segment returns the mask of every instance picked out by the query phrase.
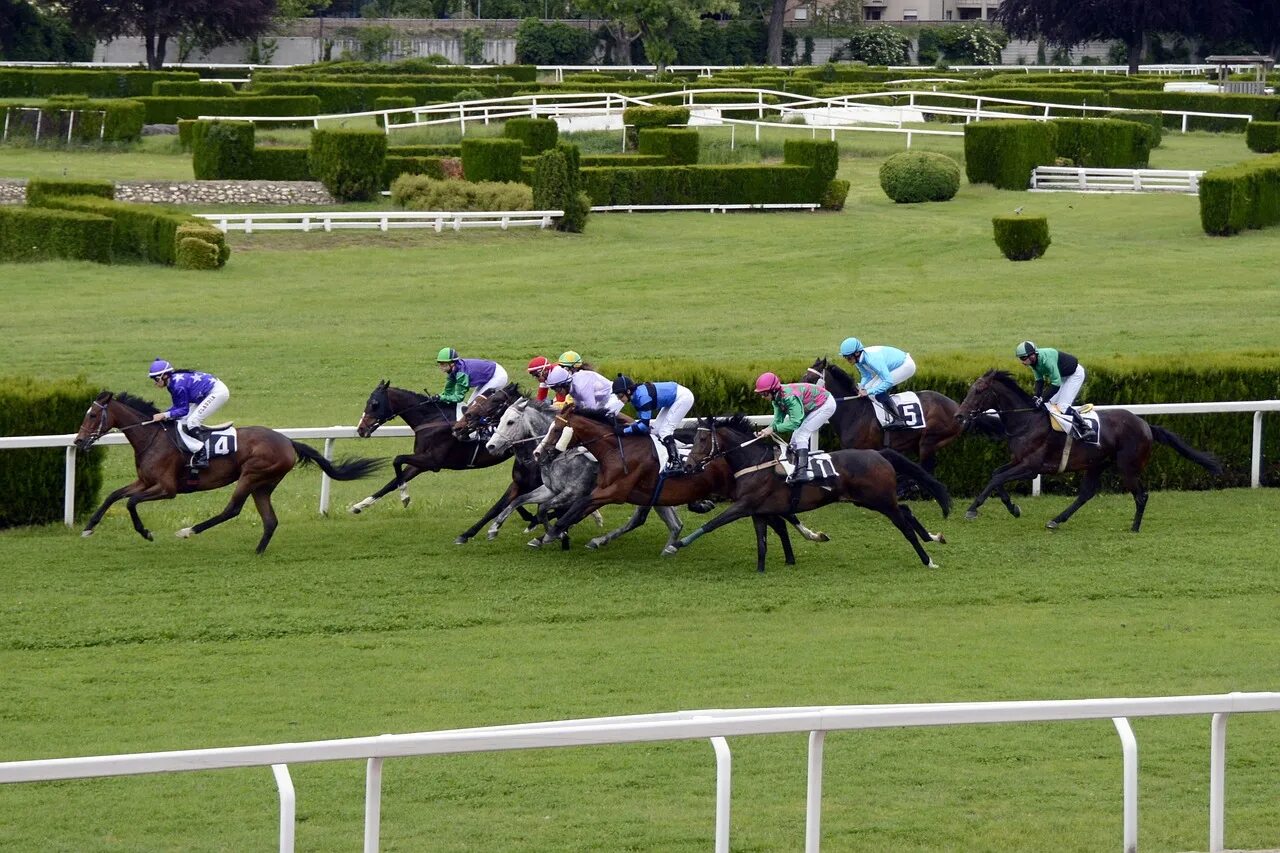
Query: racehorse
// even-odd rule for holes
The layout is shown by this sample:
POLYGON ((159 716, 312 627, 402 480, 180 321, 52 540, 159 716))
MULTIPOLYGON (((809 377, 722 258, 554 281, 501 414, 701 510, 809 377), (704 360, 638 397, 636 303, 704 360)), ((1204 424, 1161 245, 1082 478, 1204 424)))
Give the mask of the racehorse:
POLYGON ((975 498, 965 514, 970 519, 975 518, 981 505, 994 490, 1013 480, 1030 479, 1038 475, 1077 471, 1085 471, 1076 499, 1062 512, 1046 524, 1049 529, 1056 529, 1098 492, 1103 471, 1114 465, 1118 470, 1125 489, 1134 495, 1136 510, 1131 529, 1135 533, 1139 531, 1148 498, 1140 477, 1148 462, 1154 441, 1171 446, 1179 454, 1217 475, 1222 473, 1222 466, 1214 455, 1193 449, 1174 433, 1145 421, 1124 409, 1110 409, 1099 412, 1099 441, 1096 445, 1078 441, 1066 448, 1067 434, 1052 430, 1049 416, 1007 371, 990 370, 973 383, 960 407, 960 417, 969 418, 991 409, 996 409, 1008 435, 1012 461, 996 470, 987 486, 975 498))
POLYGON ((176 534, 184 539, 237 516, 251 495, 263 522, 263 532, 255 551, 263 553, 279 523, 271 502, 272 491, 297 464, 316 463, 327 475, 336 480, 353 480, 367 475, 383 464, 383 460, 359 458, 333 465, 316 450, 265 427, 252 426, 236 429, 236 454, 210 458, 208 468, 200 470, 194 482, 187 476, 187 454, 172 421, 152 422, 151 417, 159 411, 154 404, 128 394, 104 391, 92 402, 77 433, 74 445, 84 451, 112 429, 122 430, 134 450, 137 480, 112 492, 88 520, 82 536, 90 536, 110 506, 125 497, 135 530, 148 541, 154 538, 138 516, 137 503, 172 498, 178 494, 216 489, 234 482, 236 487, 224 511, 176 534))
MULTIPOLYGON (((494 455, 486 450, 482 441, 462 441, 453 433, 455 409, 450 405, 442 403, 437 398, 390 386, 385 380, 376 386, 368 399, 364 413, 357 427, 357 435, 368 437, 390 418, 401 417, 414 431, 413 453, 395 456, 392 462, 395 475, 384 487, 350 507, 352 514, 358 514, 394 489, 399 489, 402 505, 408 506, 410 499, 406 484, 423 471, 458 470, 491 467, 509 458, 510 454, 494 455)), ((457 538, 460 545, 471 538, 516 495, 528 490, 532 473, 517 465, 513 470, 513 483, 482 519, 457 538)), ((531 522, 534 516, 521 509, 521 515, 531 522)))
POLYGON ((750 423, 741 415, 726 419, 699 419, 695 441, 688 460, 692 464, 706 464, 726 459, 737 482, 734 502, 720 514, 670 546, 662 553, 669 556, 715 529, 749 515, 805 512, 837 501, 846 501, 879 512, 889 518, 914 548, 923 564, 930 569, 938 567, 921 545, 919 537, 945 544, 945 537, 929 533, 906 505, 897 502, 898 476, 910 476, 935 498, 945 517, 950 513, 951 499, 945 487, 920 466, 893 449, 870 450, 852 449, 836 451, 828 455, 837 475, 833 481, 817 481, 789 486, 775 470, 777 462, 772 445, 754 436, 750 423))
MULTIPOLYGON (((606 504, 629 503, 640 507, 625 525, 592 542, 603 544, 642 524, 653 507, 696 503, 714 495, 731 497, 736 484, 727 463, 719 461, 687 474, 669 477, 664 474, 651 438, 646 435, 619 435, 620 424, 612 413, 596 410, 578 410, 570 404, 558 414, 537 452, 542 457, 552 447, 561 450, 576 445, 588 449, 599 460, 600 472, 594 488, 565 511, 542 539, 545 544, 589 513, 606 504)), ((784 521, 790 522, 810 541, 830 541, 826 534, 808 529, 790 512, 768 514, 754 519, 758 538, 757 571, 764 571, 766 529, 771 527, 781 540, 786 564, 794 565, 794 556, 784 521)), ((670 530, 668 550, 680 534, 682 524, 674 513, 669 517, 663 516, 670 530)))

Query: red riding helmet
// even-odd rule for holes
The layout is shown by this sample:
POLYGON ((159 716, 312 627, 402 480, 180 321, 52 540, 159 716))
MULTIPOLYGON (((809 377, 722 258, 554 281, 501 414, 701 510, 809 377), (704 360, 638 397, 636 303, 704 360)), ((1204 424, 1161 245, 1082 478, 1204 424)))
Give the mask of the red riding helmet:
POLYGON ((542 379, 553 365, 545 356, 537 356, 530 360, 527 367, 527 372, 532 375, 542 379))

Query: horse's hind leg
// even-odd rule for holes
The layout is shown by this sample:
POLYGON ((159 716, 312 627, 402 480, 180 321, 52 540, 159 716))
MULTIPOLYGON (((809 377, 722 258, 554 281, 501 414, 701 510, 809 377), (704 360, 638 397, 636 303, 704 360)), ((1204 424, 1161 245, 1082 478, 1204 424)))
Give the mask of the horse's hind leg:
POLYGON ((758 573, 764 573, 767 550, 767 539, 768 525, 762 516, 752 516, 753 524, 756 538, 757 552, 757 565, 756 569, 758 573))
POLYGON ((766 516, 766 523, 770 526, 780 539, 784 554, 784 563, 787 565, 795 565, 795 556, 792 547, 786 523, 783 519, 777 516, 766 516))
POLYGON ((258 511, 263 521, 263 533, 256 549, 256 554, 262 554, 266 549, 278 525, 278 520, 271 501, 271 496, 278 483, 274 483, 254 490, 252 494, 258 511))
MULTIPOLYGON (((649 513, 654 508, 650 506, 638 506, 626 522, 619 527, 602 535, 589 540, 586 547, 594 550, 603 546, 636 528, 644 524, 649 513)), ((674 536, 678 536, 680 524, 677 518, 674 536)), ((671 524, 664 514, 663 518, 670 528, 671 524)), ((668 508, 659 508, 660 514, 662 509, 668 508)))
POLYGON ((136 480, 110 493, 103 503, 91 516, 86 523, 81 535, 87 537, 93 534, 94 530, 109 508, 117 501, 142 489, 141 481, 136 480))
POLYGON ((401 492, 402 505, 407 507, 410 501, 406 484, 424 470, 413 465, 410 461, 412 456, 403 455, 395 457, 392 464, 394 472, 393 478, 380 489, 371 495, 353 505, 349 511, 353 514, 358 514, 362 511, 393 490, 399 488, 401 492), (408 468, 409 474, 404 473, 408 468))
POLYGON ((876 506, 872 504, 864 504, 869 508, 877 510, 890 519, 910 543, 917 553, 922 563, 928 568, 935 568, 939 567, 924 549, 918 537, 915 529, 909 521, 903 511, 905 508, 895 504, 887 507, 876 506))
POLYGON ((904 504, 900 504, 899 509, 921 538, 942 544, 946 544, 945 536, 940 533, 936 535, 928 531, 926 527, 921 523, 908 506, 904 504))
POLYGON ((1016 518, 1020 518, 1020 507, 1012 501, 1011 497, 1003 484, 996 488, 995 492, 1003 504, 1011 515, 1016 518))
POLYGON ((793 514, 778 517, 789 523, 797 529, 808 541, 817 542, 826 542, 830 541, 830 537, 824 532, 812 530, 802 523, 797 515, 793 514))
POLYGON ((1143 484, 1138 470, 1132 460, 1121 457, 1118 461, 1120 466, 1122 482, 1126 490, 1133 494, 1135 502, 1135 515, 1131 527, 1131 532, 1139 533, 1148 498, 1148 493, 1143 484))
POLYGON ((1078 509, 1095 496, 1099 489, 1102 465, 1096 465, 1086 471, 1076 498, 1066 509, 1053 519, 1045 524, 1048 529, 1055 529, 1068 520, 1078 509))
POLYGON ((179 538, 188 538, 192 535, 201 533, 210 528, 238 516, 250 494, 252 486, 243 477, 236 485, 231 498, 223 511, 212 517, 191 527, 179 530, 176 534, 179 538))

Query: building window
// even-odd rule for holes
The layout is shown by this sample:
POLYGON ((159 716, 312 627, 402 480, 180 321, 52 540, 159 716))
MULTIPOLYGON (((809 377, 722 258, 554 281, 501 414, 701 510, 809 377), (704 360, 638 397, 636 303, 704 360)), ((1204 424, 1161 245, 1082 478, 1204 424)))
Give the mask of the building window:
POLYGON ((794 20, 799 21, 803 21, 808 20, 809 14, 809 9, 801 7, 794 10, 794 20))
POLYGON ((883 7, 864 6, 863 10, 864 16, 864 20, 869 21, 878 21, 882 20, 883 11, 883 7))
POLYGON ((903 11, 903 21, 918 21, 918 11, 914 9, 908 9, 903 11))
POLYGON ((959 10, 959 20, 974 20, 981 19, 982 10, 979 8, 974 8, 960 7, 959 10))

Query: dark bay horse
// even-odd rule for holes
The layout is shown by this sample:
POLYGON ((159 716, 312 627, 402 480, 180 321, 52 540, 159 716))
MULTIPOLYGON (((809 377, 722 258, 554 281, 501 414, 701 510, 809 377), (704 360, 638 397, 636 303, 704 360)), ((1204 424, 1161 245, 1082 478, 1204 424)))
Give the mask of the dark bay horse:
POLYGON ((266 427, 250 426, 237 429, 237 448, 234 456, 214 456, 193 485, 187 478, 187 454, 172 421, 156 422, 150 419, 158 410, 154 404, 128 394, 104 391, 91 403, 74 442, 80 450, 87 450, 103 435, 115 428, 122 431, 134 450, 137 480, 112 492, 88 520, 82 536, 90 536, 110 506, 124 497, 136 532, 151 541, 154 537, 138 516, 137 503, 172 498, 181 493, 211 490, 236 483, 231 499, 222 512, 176 534, 184 539, 237 516, 251 495, 263 522, 263 532, 256 550, 260 555, 266 548, 279 522, 270 501, 273 490, 297 464, 315 463, 334 480, 353 480, 367 475, 383 464, 382 460, 359 458, 337 464, 330 463, 321 453, 266 427))
MULTIPOLYGON (((642 524, 653 506, 674 506, 699 502, 714 496, 732 497, 736 484, 727 461, 718 460, 692 473, 665 478, 659 491, 660 465, 650 437, 645 435, 617 435, 618 421, 609 413, 596 410, 576 410, 571 404, 560 412, 539 448, 539 455, 546 455, 548 448, 560 444, 562 450, 575 445, 587 448, 599 460, 600 470, 594 489, 574 503, 552 527, 543 540, 547 542, 591 512, 607 504, 627 503, 640 507, 625 525, 592 542, 604 543, 642 524)), ((754 518, 758 540, 757 571, 764 571, 765 550, 763 544, 768 529, 773 529, 781 541, 786 565, 794 564, 794 555, 784 521, 792 524, 810 541, 828 541, 826 534, 808 530, 793 513, 784 511, 754 518)), ((674 527, 665 516, 671 533, 666 549, 672 548, 682 528, 678 518, 674 527)))
POLYGON ((1100 412, 1100 442, 1097 446, 1075 441, 1064 461, 1066 434, 1052 430, 1047 414, 1007 371, 989 370, 972 385, 960 407, 960 417, 974 417, 987 410, 996 409, 1008 435, 1012 461, 996 470, 988 484, 968 508, 967 518, 975 518, 981 505, 994 490, 1011 481, 1067 471, 1084 471, 1078 496, 1067 508, 1045 526, 1055 530, 1098 492, 1103 471, 1113 466, 1117 468, 1125 489, 1134 495, 1136 510, 1131 529, 1135 533, 1139 531, 1148 497, 1140 477, 1148 462, 1154 442, 1168 445, 1181 455, 1215 474, 1223 473, 1221 465, 1213 454, 1194 450, 1173 432, 1151 424, 1124 409, 1110 409, 1100 412))
MULTIPOLYGON (((394 476, 385 486, 350 507, 352 514, 358 514, 394 489, 399 489, 402 505, 408 506, 410 499, 406 484, 423 471, 460 470, 491 467, 511 458, 510 452, 495 454, 488 451, 482 441, 460 439, 454 431, 455 408, 451 404, 441 403, 438 398, 391 386, 385 379, 372 391, 357 429, 358 436, 368 437, 390 418, 401 417, 414 431, 413 453, 394 456, 392 463, 394 476)), ((513 468, 513 483, 482 519, 458 537, 457 543, 462 544, 473 537, 517 495, 527 492, 537 473, 518 465, 513 468)), ((532 523, 534 517, 521 508, 522 517, 532 523)))
POLYGON ((929 533, 906 505, 898 503, 898 476, 910 476, 935 498, 945 517, 949 514, 951 500, 946 488, 919 465, 889 447, 878 451, 854 449, 836 451, 829 455, 838 474, 837 487, 828 489, 813 483, 791 486, 776 472, 773 444, 754 436, 750 423, 741 416, 725 419, 700 419, 697 434, 688 461, 696 465, 726 459, 736 478, 734 502, 720 514, 667 548, 663 554, 672 555, 707 533, 743 517, 808 511, 841 500, 876 511, 888 517, 914 548, 922 563, 929 568, 938 568, 921 544, 920 538, 945 543, 945 537, 929 533))

